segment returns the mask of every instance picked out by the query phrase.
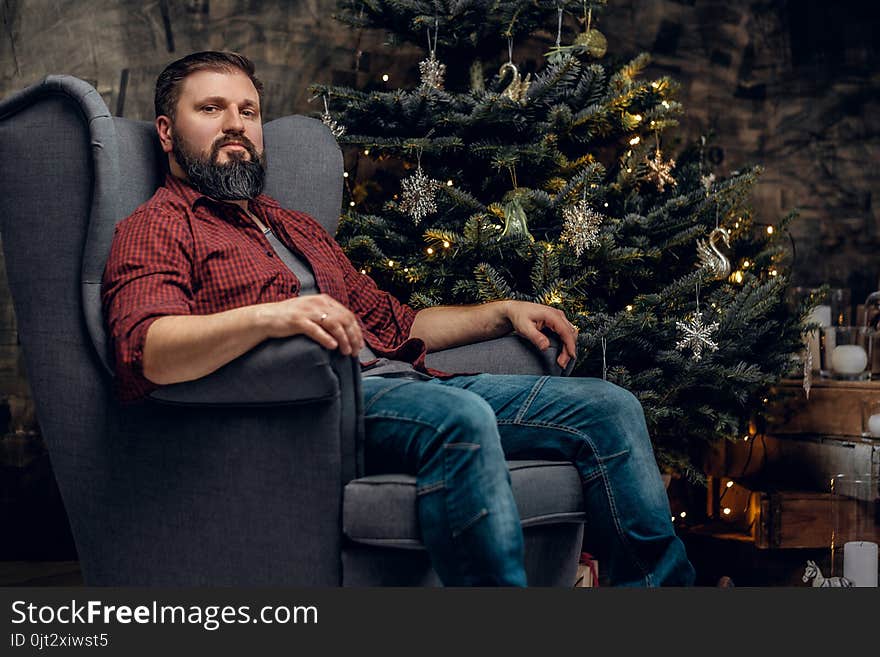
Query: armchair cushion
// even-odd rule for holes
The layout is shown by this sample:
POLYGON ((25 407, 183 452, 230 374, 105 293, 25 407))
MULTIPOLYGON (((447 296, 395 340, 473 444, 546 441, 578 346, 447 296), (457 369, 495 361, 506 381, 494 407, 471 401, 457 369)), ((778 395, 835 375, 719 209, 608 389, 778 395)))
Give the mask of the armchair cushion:
MULTIPOLYGON (((385 474, 363 477, 349 482, 345 487, 343 509, 343 532, 350 541, 369 545, 410 549, 424 549, 421 541, 416 506, 416 480, 413 476, 398 474, 385 474)), ((508 462, 514 496, 524 529, 545 524, 583 523, 585 519, 579 473, 571 463, 530 460, 508 462)))

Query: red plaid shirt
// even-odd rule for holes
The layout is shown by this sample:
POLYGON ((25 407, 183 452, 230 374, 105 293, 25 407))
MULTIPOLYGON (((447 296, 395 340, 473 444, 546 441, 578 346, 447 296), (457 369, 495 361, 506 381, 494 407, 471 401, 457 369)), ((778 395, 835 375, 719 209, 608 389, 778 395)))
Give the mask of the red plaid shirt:
MULTIPOLYGON (((279 259, 264 234, 236 204, 216 202, 169 174, 151 199, 117 225, 102 283, 103 312, 114 354, 118 396, 123 402, 141 399, 159 386, 144 378, 142 363, 144 342, 148 328, 159 317, 170 315, 207 315, 247 305, 280 301, 299 295, 300 281, 279 259)), ((426 350, 423 340, 408 337, 417 312, 377 286, 373 280, 355 269, 335 240, 321 225, 305 213, 282 208, 274 199, 262 194, 249 203, 249 210, 271 229, 281 242, 304 257, 312 268, 318 289, 349 308, 358 317, 366 344, 379 356, 409 362, 418 370, 443 378, 453 376, 424 366, 426 350)))

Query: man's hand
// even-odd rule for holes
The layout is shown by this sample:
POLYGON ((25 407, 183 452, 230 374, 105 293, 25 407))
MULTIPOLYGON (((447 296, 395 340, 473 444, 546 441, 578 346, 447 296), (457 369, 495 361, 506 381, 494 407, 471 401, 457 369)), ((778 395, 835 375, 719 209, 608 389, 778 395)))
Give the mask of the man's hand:
POLYGON ((261 323, 265 328, 268 337, 278 338, 304 334, 328 349, 339 349, 343 355, 357 355, 364 346, 362 332, 357 318, 350 310, 327 294, 318 294, 297 297, 278 302, 259 305, 261 323))
POLYGON ((549 347, 549 340, 540 330, 546 326, 559 335, 564 347, 556 362, 564 369, 571 359, 577 358, 576 341, 578 330, 566 317, 565 312, 544 305, 527 302, 511 300, 507 302, 506 315, 514 330, 520 335, 530 340, 542 351, 549 347))

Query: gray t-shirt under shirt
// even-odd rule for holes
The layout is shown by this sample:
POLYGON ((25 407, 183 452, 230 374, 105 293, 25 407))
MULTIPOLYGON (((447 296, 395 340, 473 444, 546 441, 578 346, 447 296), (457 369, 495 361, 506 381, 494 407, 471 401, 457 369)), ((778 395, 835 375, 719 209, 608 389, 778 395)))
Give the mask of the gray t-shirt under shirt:
MULTIPOLYGON (((357 356, 361 363, 377 359, 375 363, 362 369, 362 376, 373 376, 406 377, 424 380, 428 380, 434 377, 415 370, 410 363, 386 358, 378 358, 366 343, 357 356)), ((267 228, 265 235, 281 261, 293 272, 300 282, 300 295, 319 294, 313 273, 308 263, 288 248, 273 234, 271 230, 267 228)))

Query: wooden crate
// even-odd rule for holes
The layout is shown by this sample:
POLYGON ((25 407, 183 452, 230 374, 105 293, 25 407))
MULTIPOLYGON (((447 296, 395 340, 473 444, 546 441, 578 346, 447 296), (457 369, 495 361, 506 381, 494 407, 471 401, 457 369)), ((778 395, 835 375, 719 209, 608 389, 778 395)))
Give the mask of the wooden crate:
POLYGON ((808 400, 805 394, 802 380, 785 380, 774 389, 769 399, 767 433, 778 435, 785 434, 808 434, 850 436, 860 436, 862 432, 862 410, 864 401, 880 401, 880 381, 842 381, 822 379, 815 377, 808 400))
POLYGON ((867 515, 875 512, 871 502, 841 497, 833 498, 830 492, 790 490, 762 490, 735 482, 728 487, 728 479, 710 478, 707 502, 708 515, 726 522, 732 532, 743 532, 750 535, 755 547, 763 549, 814 548, 829 548, 834 544, 840 546, 848 540, 880 540, 878 525, 874 526, 872 535, 865 535, 867 515), (856 537, 853 530, 857 522, 861 535, 856 537), (730 509, 730 514, 724 514, 724 509, 730 509))

